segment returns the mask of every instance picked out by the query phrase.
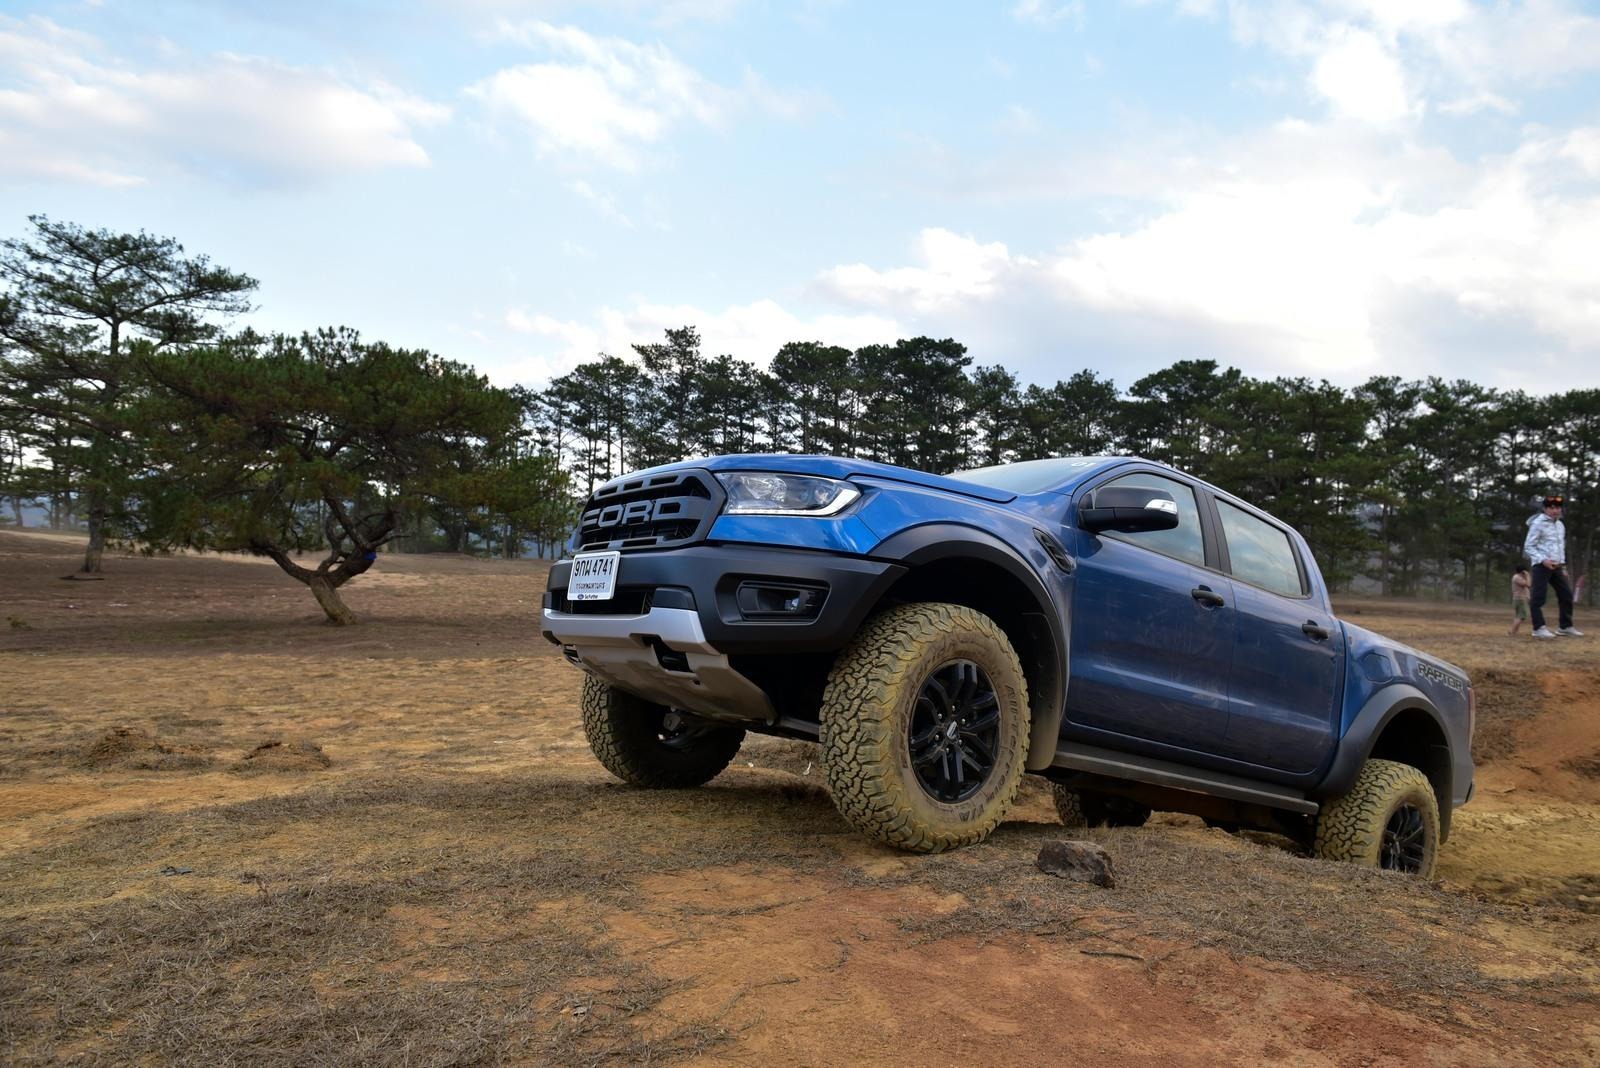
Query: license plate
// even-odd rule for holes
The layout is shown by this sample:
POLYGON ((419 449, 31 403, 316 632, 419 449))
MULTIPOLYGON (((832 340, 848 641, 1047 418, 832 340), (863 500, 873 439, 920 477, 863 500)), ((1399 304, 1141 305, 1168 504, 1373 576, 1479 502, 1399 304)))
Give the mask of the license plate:
POLYGON ((609 600, 614 596, 617 576, 620 566, 620 551, 606 551, 601 552, 576 554, 573 558, 567 594, 568 599, 574 601, 592 601, 609 600))

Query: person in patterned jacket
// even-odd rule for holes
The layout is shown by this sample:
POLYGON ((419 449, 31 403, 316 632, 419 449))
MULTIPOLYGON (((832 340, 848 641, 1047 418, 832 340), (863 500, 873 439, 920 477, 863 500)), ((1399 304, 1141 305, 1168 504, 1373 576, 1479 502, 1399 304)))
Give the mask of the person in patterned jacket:
POLYGON ((1530 518, 1524 550, 1532 565, 1531 601, 1530 605, 1533 627, 1532 638, 1549 639, 1558 635, 1581 637, 1583 633, 1573 626, 1573 592, 1565 570, 1566 533, 1561 517, 1565 499, 1557 494, 1544 497, 1542 512, 1530 518), (1559 630, 1553 633, 1546 624, 1542 610, 1549 588, 1555 589, 1559 607, 1559 630))

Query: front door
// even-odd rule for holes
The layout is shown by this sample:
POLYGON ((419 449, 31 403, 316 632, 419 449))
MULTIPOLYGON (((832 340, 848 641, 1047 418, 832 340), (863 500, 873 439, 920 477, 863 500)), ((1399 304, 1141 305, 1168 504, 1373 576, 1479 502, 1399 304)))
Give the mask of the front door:
POLYGON ((1097 535, 1078 530, 1071 645, 1071 671, 1066 718, 1074 726, 1210 753, 1221 750, 1228 723, 1228 681, 1236 635, 1232 583, 1206 566, 1205 542, 1195 491, 1188 484, 1153 473, 1137 473, 1103 484, 1167 490, 1179 506, 1179 526, 1171 530, 1136 533, 1107 532, 1097 535))

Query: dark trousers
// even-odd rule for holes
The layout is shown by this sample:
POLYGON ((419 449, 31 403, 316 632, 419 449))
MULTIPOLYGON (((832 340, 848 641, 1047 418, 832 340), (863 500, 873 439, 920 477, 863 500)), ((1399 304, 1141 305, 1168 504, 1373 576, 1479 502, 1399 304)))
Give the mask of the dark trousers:
POLYGON ((1558 600, 1560 628, 1570 628, 1573 624, 1573 592, 1564 568, 1552 570, 1541 564, 1534 564, 1531 568, 1531 596, 1530 607, 1533 627, 1537 629, 1545 626, 1545 619, 1542 610, 1547 594, 1547 586, 1554 589, 1558 600))

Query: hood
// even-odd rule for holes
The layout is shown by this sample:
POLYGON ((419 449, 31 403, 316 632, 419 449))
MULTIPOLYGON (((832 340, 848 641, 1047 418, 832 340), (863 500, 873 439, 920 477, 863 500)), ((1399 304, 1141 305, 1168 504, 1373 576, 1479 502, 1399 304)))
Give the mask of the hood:
POLYGON ((967 482, 913 469, 866 460, 819 455, 767 454, 736 454, 711 458, 697 465, 710 470, 761 470, 782 473, 809 474, 842 479, 859 476, 902 482, 931 488, 967 497, 1002 503, 1015 500, 1017 493, 967 482))
POLYGON ((732 454, 694 459, 629 473, 623 478, 630 480, 649 474, 691 468, 714 471, 764 471, 778 473, 806 474, 842 479, 859 476, 902 482, 996 503, 1010 502, 1017 497, 1016 493, 907 468, 865 460, 822 455, 772 454, 732 454))

